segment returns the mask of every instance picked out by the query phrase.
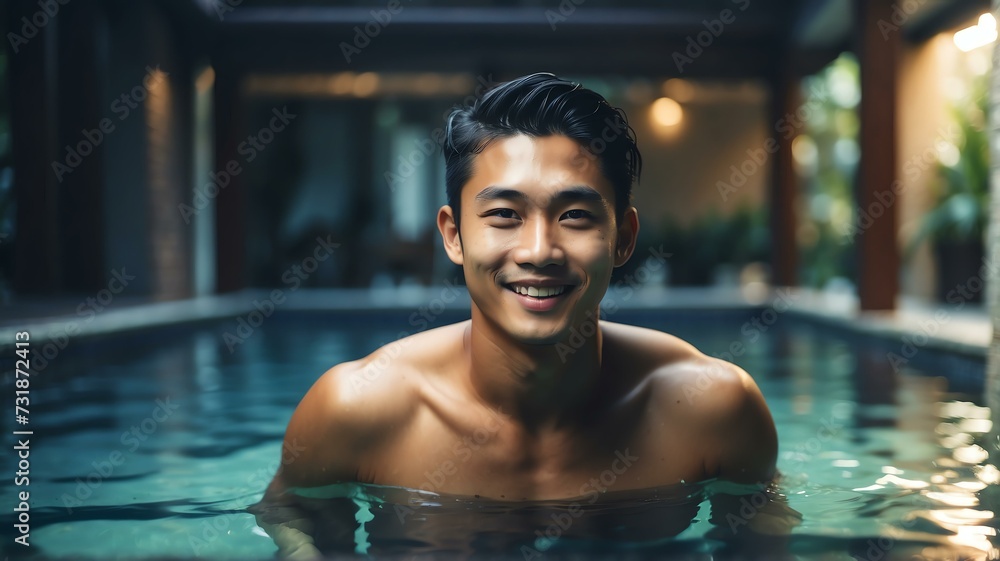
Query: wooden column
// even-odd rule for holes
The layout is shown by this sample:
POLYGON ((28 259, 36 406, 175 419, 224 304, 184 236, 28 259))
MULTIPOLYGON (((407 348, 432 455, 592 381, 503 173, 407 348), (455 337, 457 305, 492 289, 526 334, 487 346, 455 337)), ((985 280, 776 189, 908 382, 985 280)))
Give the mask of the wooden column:
POLYGON ((893 183, 897 178, 896 117, 895 107, 896 101, 897 63, 900 44, 900 32, 882 34, 878 21, 892 21, 892 0, 855 0, 856 33, 855 44, 860 70, 861 100, 859 108, 860 129, 859 134, 860 159, 856 179, 857 205, 870 219, 858 220, 860 233, 856 239, 858 255, 858 291, 861 310, 894 310, 899 287, 900 258, 897 241, 897 201, 883 204, 893 192, 893 183))
MULTIPOLYGON (((59 283, 59 246, 57 236, 57 183, 51 166, 56 142, 54 121, 56 86, 49 78, 57 74, 50 66, 56 64, 57 21, 51 21, 25 43, 18 43, 16 49, 10 41, 5 41, 8 57, 10 83, 17 86, 9 88, 12 137, 16 139, 12 144, 16 209, 16 233, 0 243, 14 243, 14 290, 20 294, 49 294, 57 290, 59 283)), ((5 16, 8 31, 22 35, 22 17, 30 18, 38 9, 37 3, 26 0, 17 0, 7 3, 5 16)))
MULTIPOLYGON (((216 155, 212 171, 213 176, 228 176, 229 183, 224 188, 220 188, 215 202, 216 272, 216 292, 221 293, 240 290, 246 286, 247 270, 247 209, 244 173, 230 174, 227 168, 237 164, 241 170, 246 166, 245 158, 238 153, 238 145, 246 138, 239 87, 239 75, 224 68, 216 68, 214 104, 215 119, 216 155)), ((199 185, 210 180, 208 178, 199 178, 199 185)))
POLYGON ((796 240, 796 229, 795 210, 799 192, 799 188, 792 153, 792 145, 795 135, 788 133, 787 127, 779 127, 775 124, 785 121, 787 115, 795 115, 801 102, 801 96, 799 90, 799 80, 787 72, 782 72, 771 81, 772 93, 771 121, 773 138, 778 142, 778 147, 773 157, 771 189, 769 200, 772 282, 776 286, 793 286, 797 284, 798 250, 796 240))
POLYGON ((58 182, 59 218, 58 236, 61 249, 61 287, 72 292, 90 292, 104 288, 109 274, 106 269, 104 255, 104 137, 107 133, 101 131, 101 124, 115 124, 115 114, 108 115, 112 100, 100 89, 105 80, 102 63, 99 59, 100 7, 97 3, 70 3, 62 5, 56 19, 58 24, 58 79, 59 83, 58 126, 59 139, 55 156, 60 161, 65 161, 68 145, 81 153, 81 163, 58 182))

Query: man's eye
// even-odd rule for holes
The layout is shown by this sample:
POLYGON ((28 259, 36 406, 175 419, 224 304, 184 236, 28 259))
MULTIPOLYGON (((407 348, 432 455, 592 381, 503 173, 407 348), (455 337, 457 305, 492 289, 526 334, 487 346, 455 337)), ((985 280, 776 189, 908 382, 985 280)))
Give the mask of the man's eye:
POLYGON ((584 210, 578 209, 574 209, 564 213, 564 216, 571 219, 583 219, 591 217, 591 213, 584 210))
POLYGON ((496 209, 487 213, 486 216, 495 216, 506 219, 516 218, 517 216, 513 210, 509 209, 496 209))

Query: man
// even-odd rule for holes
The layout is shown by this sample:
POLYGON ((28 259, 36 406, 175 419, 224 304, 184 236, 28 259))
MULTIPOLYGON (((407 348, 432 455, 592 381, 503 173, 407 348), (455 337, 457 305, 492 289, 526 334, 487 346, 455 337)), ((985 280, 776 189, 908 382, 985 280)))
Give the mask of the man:
POLYGON ((438 211, 437 222, 448 257, 463 269, 472 303, 470 320, 419 333, 326 372, 307 393, 289 423, 284 443, 297 453, 285 459, 263 501, 278 501, 288 489, 318 487, 340 482, 364 482, 506 501, 565 499, 719 478, 748 483, 765 483, 774 476, 777 442, 773 420, 753 378, 736 366, 704 355, 679 338, 653 330, 598 320, 600 303, 608 288, 613 269, 626 263, 635 249, 639 224, 637 211, 630 203, 632 185, 641 172, 641 159, 625 115, 598 94, 549 74, 535 74, 496 86, 469 108, 456 109, 449 118, 444 146, 448 203, 438 211), (613 484, 598 475, 614 472, 613 484))

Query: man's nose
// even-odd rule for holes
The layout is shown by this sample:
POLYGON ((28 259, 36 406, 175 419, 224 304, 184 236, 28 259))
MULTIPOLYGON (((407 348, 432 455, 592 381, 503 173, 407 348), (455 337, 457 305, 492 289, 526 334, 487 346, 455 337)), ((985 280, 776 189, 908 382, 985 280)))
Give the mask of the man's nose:
POLYGON ((552 264, 562 264, 564 260, 564 252, 561 246, 557 226, 550 224, 546 219, 532 219, 521 228, 515 259, 519 264, 530 264, 540 268, 552 264))

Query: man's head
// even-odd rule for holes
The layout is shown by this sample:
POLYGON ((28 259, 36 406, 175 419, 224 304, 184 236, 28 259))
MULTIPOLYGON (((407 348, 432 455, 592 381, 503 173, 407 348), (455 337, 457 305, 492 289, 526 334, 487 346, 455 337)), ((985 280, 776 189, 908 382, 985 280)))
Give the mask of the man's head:
POLYGON ((461 220, 461 190, 471 177, 475 157, 489 144, 497 139, 521 134, 534 137, 563 135, 577 142, 599 161, 601 171, 615 189, 615 216, 619 221, 630 204, 632 184, 639 179, 642 163, 633 132, 623 111, 610 105, 601 95, 578 84, 561 79, 549 73, 537 73, 496 85, 471 106, 454 109, 448 120, 443 148, 446 164, 446 190, 448 203, 454 211, 457 225, 461 220))
POLYGON ((473 303, 473 318, 480 317, 515 339, 532 344, 554 344, 592 318, 608 287, 613 269, 625 263, 633 252, 638 230, 637 212, 629 203, 630 184, 638 173, 639 155, 624 116, 598 95, 549 75, 537 74, 498 86, 470 109, 457 110, 450 119, 446 147, 449 204, 438 210, 438 226, 451 261, 462 266, 473 303))

